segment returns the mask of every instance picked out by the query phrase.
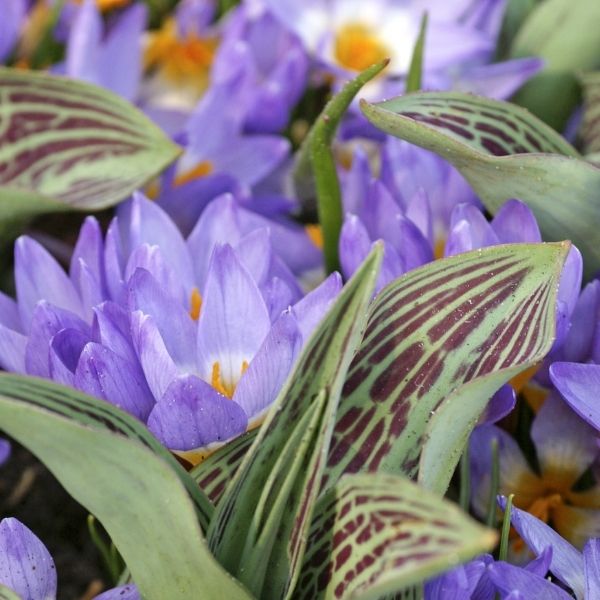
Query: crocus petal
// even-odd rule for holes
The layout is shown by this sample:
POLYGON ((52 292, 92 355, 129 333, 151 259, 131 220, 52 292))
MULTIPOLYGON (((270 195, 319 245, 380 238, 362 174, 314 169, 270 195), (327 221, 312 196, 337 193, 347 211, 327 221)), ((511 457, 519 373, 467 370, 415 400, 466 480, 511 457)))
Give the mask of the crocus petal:
POLYGON ((597 432, 580 418, 555 394, 551 394, 540 409, 531 427, 531 436, 536 449, 541 471, 546 477, 556 474, 566 487, 572 486, 588 467, 593 463, 599 452, 598 446, 596 442, 597 432))
POLYGON ((600 539, 594 538, 588 540, 583 550, 585 589, 585 598, 600 598, 600 539))
POLYGON ((289 374, 302 345, 302 337, 295 318, 292 312, 285 312, 275 323, 241 379, 235 390, 233 398, 244 410, 248 416, 251 426, 273 402, 277 396, 289 374))
POLYGON ((492 558, 487 556, 477 558, 464 565, 459 566, 430 581, 426 582, 425 587, 425 597, 428 600, 462 600, 473 597, 473 593, 478 586, 480 580, 487 570, 487 560, 492 558))
POLYGON ((197 350, 199 375, 207 381, 211 381, 214 365, 218 363, 222 380, 232 385, 238 381, 244 361, 249 364, 260 347, 270 328, 270 321, 268 312, 259 290, 246 269, 242 265, 230 245, 215 247, 207 277, 202 309, 198 325, 197 350))
POLYGON ((541 234, 535 217, 527 205, 518 200, 512 199, 504 203, 494 218, 491 223, 492 228, 497 236, 500 243, 522 243, 526 242, 535 243, 542 241, 541 234))
POLYGON ((600 387, 600 365, 562 362, 556 362, 550 368, 550 375, 552 382, 570 407, 583 419, 598 431, 600 431, 600 404, 598 394, 600 387))
POLYGON ((25 365, 28 374, 44 377, 50 377, 49 360, 49 353, 50 343, 54 335, 66 328, 79 330, 89 338, 91 337, 91 328, 76 315, 69 311, 57 307, 45 301, 41 301, 35 309, 31 323, 31 330, 28 340, 25 353, 25 365))
POLYGON ((189 450, 206 446, 213 443, 226 441, 244 432, 247 425, 247 418, 243 409, 236 403, 219 394, 209 385, 197 377, 191 375, 175 379, 168 388, 163 397, 155 406, 148 419, 148 428, 164 445, 173 450, 189 450))
MULTIPOLYGON (((583 557, 570 543, 565 540, 549 526, 530 514, 513 506, 511 513, 511 522, 521 537, 532 551, 539 555, 550 545, 553 549, 553 553, 550 568, 553 574, 564 583, 573 589, 577 598, 583 598, 584 583, 583 578, 583 557)), ((506 505, 506 498, 502 497, 498 499, 503 510, 506 505)))
POLYGON ((123 307, 113 302, 105 302, 98 306, 94 307, 94 319, 92 329, 93 340, 112 349, 116 353, 126 359, 131 363, 137 363, 137 355, 133 346, 129 312, 123 307))
POLYGON ((25 360, 25 355, 28 339, 26 336, 10 328, 0 324, 0 368, 13 372, 22 373, 26 373, 25 360))
POLYGON ((343 273, 346 278, 350 278, 369 253, 371 246, 371 241, 365 226, 356 215, 347 215, 340 233, 339 248, 340 261, 343 273))
POLYGON ((7 586, 25 600, 54 600, 56 596, 57 580, 55 566, 51 556, 41 541, 24 525, 14 518, 5 518, 0 523, 0 583, 7 586))
POLYGON ((50 377, 56 382, 75 387, 75 373, 80 356, 85 345, 90 341, 90 337, 79 330, 70 328, 65 328, 58 332, 52 339, 50 344, 49 359, 49 367, 50 377))
POLYGON ((569 327, 571 314, 572 314, 578 299, 581 286, 583 266, 582 257, 578 249, 573 245, 568 254, 560 278, 556 306, 557 311, 556 318, 557 327, 555 344, 560 344, 564 339, 567 333, 569 327))
POLYGON ((569 594, 547 580, 543 577, 519 567, 503 562, 498 562, 488 567, 489 575, 493 582, 499 590, 505 594, 509 594, 516 592, 521 595, 511 596, 514 598, 537 598, 551 600, 567 600, 571 598, 569 594))
POLYGON ((550 569, 550 564, 551 566, 553 551, 552 546, 549 546, 544 549, 540 555, 528 563, 524 568, 528 571, 536 574, 541 577, 545 577, 550 569))
POLYGON ((66 56, 65 71, 68 76, 84 80, 93 83, 100 84, 97 71, 97 62, 102 34, 102 19, 96 4, 95 0, 85 0, 83 4, 79 9, 72 25, 66 48, 66 56))
POLYGON ((0 61, 4 61, 10 53, 14 45, 18 39, 25 15, 26 9, 26 4, 25 0, 6 0, 3 6, 3 17, 0 23, 0 61))
POLYGON ((132 340, 149 387, 155 399, 160 399, 173 379, 181 374, 166 348, 164 342, 153 317, 144 314, 140 311, 135 311, 131 316, 131 324, 132 340))
POLYGON ((6 439, 0 438, 0 466, 6 463, 10 457, 12 447, 10 442, 6 439))
POLYGON ((0 293, 0 325, 7 327, 16 331, 21 331, 21 321, 17 303, 13 299, 1 292, 0 293))
POLYGON ((293 308, 302 337, 303 342, 305 343, 315 328, 322 319, 337 297, 341 290, 342 286, 342 279, 338 272, 334 272, 323 281, 320 285, 304 296, 300 301, 295 304, 293 308))
POLYGON ((488 423, 494 423, 502 419, 512 411, 516 403, 516 394, 512 386, 506 384, 499 389, 490 400, 484 412, 479 419, 479 424, 488 423))
POLYGON ((37 242, 30 238, 23 236, 17 240, 15 247, 15 280, 20 316, 24 326, 28 327, 33 315, 34 310, 38 302, 43 299, 56 306, 81 316, 83 312, 79 297, 70 279, 54 258, 37 242))
POLYGON ((112 25, 99 53, 97 67, 98 77, 100 84, 129 100, 133 101, 138 89, 142 73, 141 57, 142 51, 141 39, 147 16, 147 8, 142 4, 135 4, 121 14, 117 22, 112 25))
POLYGON ((93 342, 87 344, 82 351, 75 373, 75 384, 78 389, 95 396, 106 400, 116 406, 145 421, 154 405, 154 399, 144 379, 137 376, 136 370, 127 361, 104 346, 93 342))
POLYGON ((196 325, 190 316, 188 311, 183 308, 179 302, 170 295, 169 288, 166 288, 147 271, 143 269, 137 269, 128 283, 129 301, 129 307, 131 311, 140 311, 147 315, 151 315, 169 354, 179 369, 183 371, 190 371, 195 367, 196 325))
MULTIPOLYGON (((100 295, 105 297, 104 268, 103 260, 104 252, 104 246, 102 238, 102 232, 98 221, 93 217, 87 217, 83 223, 73 253, 71 261, 69 274, 73 282, 78 285, 81 278, 81 273, 82 265, 86 265, 90 272, 92 273, 100 288, 100 295)), ((79 287, 80 296, 82 294, 81 286, 79 287)), ((84 306, 88 303, 84 298, 84 306)))
POLYGON ((94 600, 141 600, 141 596, 137 587, 133 584, 127 584, 129 585, 120 586, 106 591, 94 597, 94 600))

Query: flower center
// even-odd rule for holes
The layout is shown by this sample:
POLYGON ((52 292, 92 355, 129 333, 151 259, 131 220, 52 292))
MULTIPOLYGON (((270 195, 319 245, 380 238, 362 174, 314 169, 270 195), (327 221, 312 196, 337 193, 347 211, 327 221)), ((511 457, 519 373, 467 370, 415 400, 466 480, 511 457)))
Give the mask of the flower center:
MULTIPOLYGON (((211 386, 217 391, 228 398, 232 398, 239 380, 239 377, 234 381, 229 380, 222 376, 220 363, 217 361, 213 363, 211 379, 211 386)), ((240 370, 240 377, 245 373, 248 368, 248 363, 245 359, 242 363, 240 370)))
POLYGON ((335 40, 334 55, 338 62, 343 66, 352 70, 361 71, 375 63, 380 61, 389 56, 390 53, 386 45, 379 39, 374 31, 369 27, 363 24, 357 23, 350 23, 343 26, 338 32, 335 40))
POLYGON ((205 89, 208 83, 208 74, 211 67, 218 42, 215 37, 201 37, 191 31, 183 38, 179 38, 175 20, 170 17, 158 31, 151 33, 144 59, 146 69, 160 68, 166 77, 173 83, 179 85, 186 84, 190 82, 201 92, 205 89))

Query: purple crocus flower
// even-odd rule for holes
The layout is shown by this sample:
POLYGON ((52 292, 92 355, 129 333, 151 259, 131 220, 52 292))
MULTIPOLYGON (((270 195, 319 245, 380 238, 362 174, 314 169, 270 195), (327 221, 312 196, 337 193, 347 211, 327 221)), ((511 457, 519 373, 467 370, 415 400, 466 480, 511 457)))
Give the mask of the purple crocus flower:
MULTIPOLYGON (((536 450, 539 467, 539 474, 532 470, 515 441, 504 431, 492 425, 484 425, 476 428, 470 437, 470 456, 473 487, 472 503, 476 514, 484 515, 488 505, 491 467, 491 443, 494 438, 498 443, 500 472, 499 487, 503 495, 514 494, 514 505, 530 512, 546 522, 551 522, 558 532, 576 546, 582 548, 589 536, 600 536, 600 488, 597 484, 585 491, 577 491, 574 487, 581 476, 597 460, 599 451, 596 432, 569 409, 556 394, 551 394, 540 409, 534 420, 531 430, 531 436, 536 450)), ((518 548, 513 545, 511 549, 518 554, 518 548)))
MULTIPOLYGON (((596 598, 600 592, 600 539, 596 537, 594 532, 590 531, 590 539, 586 540, 582 553, 544 522, 527 512, 514 507, 511 512, 511 523, 532 552, 539 557, 550 548, 552 549, 551 559, 548 569, 556 579, 569 589, 578 600, 596 598)), ((501 496, 498 502, 503 509, 506 505, 506 498, 501 496)))
POLYGON ((281 131, 288 123, 291 110, 304 91, 307 77, 308 60, 298 39, 275 19, 261 0, 249 0, 230 12, 222 32, 222 40, 215 58, 212 74, 213 82, 218 82, 229 79, 232 71, 237 71, 242 64, 247 83, 243 104, 247 108, 243 126, 247 132, 265 133, 281 131))
MULTIPOLYGON (((0 295, 0 364, 4 369, 51 378, 111 402, 142 420, 170 449, 185 452, 229 439, 258 424, 286 378, 302 346, 341 287, 337 274, 304 297, 288 267, 273 251, 268 228, 247 226, 242 232, 232 200, 224 197, 198 224, 186 241, 162 209, 140 196, 120 207, 103 240, 96 220, 86 219, 73 255, 69 276, 39 244, 26 237, 17 240, 15 254, 16 302, 0 295)), ((186 456, 195 463, 204 450, 186 456)))
MULTIPOLYGON (((28 528, 15 518, 5 518, 0 523, 0 585, 5 586, 16 593, 23 600, 55 600, 57 592, 57 575, 54 562, 50 554, 42 542, 28 528)), ((135 585, 131 584, 111 589, 97 596, 95 600, 140 600, 140 595, 135 585)))

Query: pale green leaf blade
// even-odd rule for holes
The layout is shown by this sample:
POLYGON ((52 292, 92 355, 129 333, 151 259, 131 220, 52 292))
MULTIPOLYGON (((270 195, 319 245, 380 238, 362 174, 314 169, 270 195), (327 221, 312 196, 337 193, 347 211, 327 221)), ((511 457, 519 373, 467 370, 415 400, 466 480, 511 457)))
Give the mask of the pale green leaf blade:
POLYGON ((14 391, 6 392, 6 375, 0 378, 0 427, 35 454, 49 469, 72 496, 100 520, 123 557, 143 597, 149 600, 188 600, 197 596, 199 590, 208 597, 224 597, 242 600, 251 600, 250 596, 212 557, 200 527, 194 505, 187 490, 172 465, 157 455, 140 439, 119 431, 115 412, 102 423, 102 412, 88 410, 91 405, 77 407, 66 401, 64 413, 55 407, 71 395, 71 390, 40 380, 31 380, 32 390, 38 389, 43 397, 50 389, 55 392, 52 400, 33 400, 14 391))
MULTIPOLYGON (((166 448, 159 443, 137 419, 106 402, 89 396, 71 388, 64 387, 47 380, 0 372, 0 394, 26 404, 30 404, 77 422, 91 429, 113 432, 142 444, 171 466, 190 495, 195 505, 199 521, 203 529, 207 529, 214 507, 196 485, 194 481, 166 448)), ((4 425, 0 420, 0 428, 4 425)))
POLYGON ((437 497, 404 478, 381 474, 369 475, 345 475, 338 483, 320 498, 310 532, 308 546, 294 600, 378 599, 385 595, 400 592, 406 587, 418 583, 492 548, 497 537, 496 532, 485 528, 465 514, 455 505, 437 497))
POLYGON ((361 88, 380 73, 390 62, 386 59, 368 68, 346 84, 327 104, 313 125, 297 154, 293 175, 297 196, 301 199, 312 196, 316 197, 318 214, 323 236, 323 250, 326 270, 330 273, 339 269, 338 246, 343 217, 340 187, 331 145, 341 119, 361 88))
POLYGON ((207 458, 192 469, 189 474, 196 482, 200 488, 216 507, 230 481, 232 480, 242 461, 255 439, 259 429, 255 429, 240 436, 221 447, 207 458))
MULTIPOLYGON (((554 337, 554 314, 558 278, 570 244, 518 244, 492 247, 436 261, 406 274, 382 290, 371 306, 367 328, 358 353, 350 368, 339 407, 324 485, 331 486, 344 473, 361 471, 399 473, 414 477, 417 473, 421 452, 431 418, 447 398, 459 393, 466 383, 482 380, 480 393, 467 397, 468 405, 461 407, 460 417, 463 430, 470 430, 494 389, 488 385, 490 374, 499 374, 492 381, 497 388, 512 376, 517 368, 522 370, 538 362, 550 348, 554 337)), ((462 438, 456 438, 453 453, 461 449, 462 438)), ((451 472, 445 472, 441 487, 447 484, 451 472)))
POLYGON ((592 73, 587 73, 581 77, 584 95, 584 114, 580 129, 580 132, 584 142, 584 146, 586 153, 593 153, 600 152, 600 72, 594 72, 592 73))
POLYGON ((535 214, 544 238, 551 241, 570 239, 583 254, 585 277, 590 278, 600 267, 600 169, 588 162, 578 160, 576 151, 555 132, 524 110, 511 104, 458 93, 418 93, 376 105, 362 104, 363 112, 372 123, 386 132, 437 153, 458 168, 472 186, 490 212, 495 214, 506 200, 516 198, 526 202, 535 214))
POLYGON ((179 150, 150 120, 131 104, 111 92, 88 83, 38 72, 0 68, 0 119, 3 125, 0 141, 0 217, 31 216, 49 209, 57 209, 56 202, 66 209, 94 210, 108 207, 124 199, 155 176, 177 157, 179 150), (39 206, 34 202, 20 207, 18 198, 22 194, 25 198, 39 197, 39 206))
POLYGON ((421 89, 425 42, 428 19, 428 13, 424 12, 421 21, 419 33, 414 46, 406 82, 406 93, 415 92, 421 89))
POLYGON ((20 596, 11 589, 6 586, 0 584, 0 600, 22 600, 20 596))
POLYGON ((305 548, 306 536, 326 459, 336 409, 346 372, 361 337, 366 319, 366 310, 372 295, 381 259, 382 248, 378 245, 344 288, 335 303, 308 342, 293 372, 288 379, 261 428, 254 443, 217 508, 208 533, 209 543, 220 563, 243 582, 258 597, 284 598, 293 587, 305 548))

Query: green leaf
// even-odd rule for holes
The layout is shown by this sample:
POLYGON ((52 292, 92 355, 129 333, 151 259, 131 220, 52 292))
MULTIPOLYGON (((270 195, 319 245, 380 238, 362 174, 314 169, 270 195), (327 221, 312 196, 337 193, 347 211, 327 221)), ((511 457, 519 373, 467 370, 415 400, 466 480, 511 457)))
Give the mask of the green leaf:
POLYGON ((345 375, 362 333, 366 319, 366 310, 374 288, 382 253, 378 244, 363 265, 342 291, 334 305, 308 342, 293 372, 288 379, 261 428, 254 443, 217 508, 208 533, 209 544, 220 563, 245 584, 256 597, 282 600, 293 589, 304 551, 307 533, 327 454, 336 409, 345 375))
POLYGON ((141 594, 149 600, 177 599, 188 600, 197 596, 199 589, 207 597, 250 600, 250 596, 213 558, 204 539, 191 498, 173 464, 157 454, 130 426, 134 419, 102 401, 87 397, 87 402, 79 402, 84 396, 70 389, 42 380, 0 374, 0 421, 2 429, 34 453, 53 473, 69 493, 99 519, 122 555, 141 594))
POLYGON ((155 176, 177 157, 179 150, 148 118, 132 105, 109 91, 83 82, 37 72, 0 68, 0 114, 3 124, 0 140, 0 219, 31 217, 38 213, 72 209, 93 210, 109 207, 124 199, 155 176))
POLYGON ((424 12, 421 22, 419 34, 414 47, 406 83, 406 93, 414 92, 421 89, 423 57, 428 17, 427 12, 424 12))
POLYGON ((242 461, 255 439, 259 429, 255 429, 238 437, 221 447, 206 459, 198 464, 190 471, 190 475, 213 504, 217 505, 230 481, 232 480, 242 461))
POLYGON ((507 199, 517 198, 527 203, 535 215, 545 239, 556 241, 566 238, 572 240, 584 256, 584 275, 590 279, 600 267, 600 169, 578 158, 578 153, 554 131, 524 110, 511 104, 459 93, 417 93, 374 105, 362 102, 361 106, 364 113, 373 124, 384 131, 439 154, 460 170, 491 213, 496 213, 507 199))
POLYGON ((514 97, 514 101, 529 109, 535 114, 560 131, 564 129, 568 118, 579 100, 579 87, 574 74, 576 70, 588 70, 600 66, 600 37, 597 32, 600 21, 600 3, 596 0, 546 0, 537 5, 521 28, 514 41, 510 54, 512 58, 526 56, 539 56, 545 60, 545 70, 529 81, 514 97))
POLYGON ((0 584, 0 600, 22 600, 19 595, 12 590, 6 586, 0 584))
POLYGON ((570 244, 517 244, 492 247, 439 260, 407 273, 383 289, 371 306, 366 333, 349 371, 339 408, 328 461, 326 486, 333 485, 343 473, 362 471, 400 473, 413 477, 417 474, 422 449, 443 448, 448 455, 433 452, 430 457, 441 464, 431 486, 430 469, 436 466, 426 462, 424 476, 431 488, 445 488, 464 445, 465 438, 494 391, 517 372, 539 361, 551 347, 554 334, 554 310, 558 277, 570 244), (437 412, 442 410, 449 422, 436 418, 437 412), (427 430, 438 422, 439 429, 427 430))
POLYGON ((341 598, 366 600, 400 592, 408 586, 418 583, 492 548, 497 538, 496 532, 483 527, 464 513, 454 504, 436 497, 404 478, 380 474, 376 475, 347 475, 319 499, 309 536, 308 548, 294 600, 325 600, 341 598))
POLYGON ((583 139, 586 153, 595 153, 600 152, 600 72, 595 72, 591 73, 587 73, 581 76, 584 94, 584 115, 580 129, 580 133, 583 139))
MULTIPOLYGON (((106 402, 67 387, 61 386, 47 380, 0 372, 0 394, 19 402, 32 405, 72 420, 94 430, 112 432, 142 444, 164 461, 169 464, 187 490, 194 503, 201 526, 206 529, 213 513, 214 507, 199 489, 193 480, 168 450, 157 441, 137 419, 106 402)), ((4 428, 4 422, 0 420, 0 428, 4 428)))
POLYGON ((293 181, 298 197, 303 199, 316 193, 318 213, 323 235, 325 265, 328 272, 339 270, 338 247, 339 237, 343 219, 340 186, 338 180, 335 161, 331 149, 331 145, 340 121, 356 95, 365 84, 379 74, 390 63, 387 59, 370 67, 346 84, 343 89, 329 101, 315 122, 297 154, 293 175, 293 181))

